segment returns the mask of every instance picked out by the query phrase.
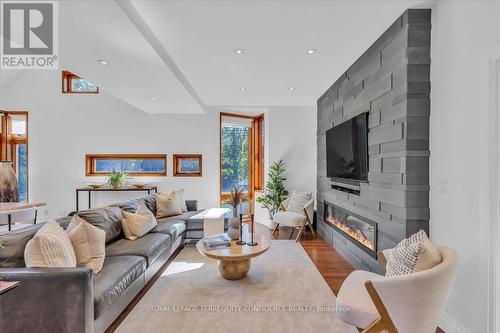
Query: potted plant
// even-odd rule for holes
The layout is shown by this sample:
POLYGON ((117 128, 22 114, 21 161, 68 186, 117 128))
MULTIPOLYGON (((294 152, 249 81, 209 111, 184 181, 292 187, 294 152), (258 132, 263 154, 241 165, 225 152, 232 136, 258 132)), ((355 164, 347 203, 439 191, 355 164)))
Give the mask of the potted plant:
POLYGON ((237 207, 243 202, 247 200, 245 197, 244 191, 242 187, 232 186, 230 193, 230 197, 222 203, 232 206, 233 213, 233 217, 229 221, 228 235, 231 239, 235 240, 239 238, 239 223, 237 207))
POLYGON ((109 186, 113 188, 119 188, 123 186, 125 182, 127 174, 127 173, 119 171, 113 171, 115 170, 109 172, 109 174, 106 181, 109 186))
POLYGON ((262 207, 267 209, 271 220, 273 219, 274 215, 280 208, 281 203, 287 198, 288 192, 285 187, 284 183, 287 179, 284 177, 285 169, 285 163, 281 160, 273 163, 268 174, 268 180, 265 186, 264 192, 262 196, 256 198, 256 201, 262 205, 262 207))

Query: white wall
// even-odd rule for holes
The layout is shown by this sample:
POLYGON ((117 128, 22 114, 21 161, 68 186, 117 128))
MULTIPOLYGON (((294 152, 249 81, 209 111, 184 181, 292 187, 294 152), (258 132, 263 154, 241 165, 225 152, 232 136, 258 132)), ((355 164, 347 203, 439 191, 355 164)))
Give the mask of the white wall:
MULTIPOLYGON (((4 108, 14 110, 29 110, 29 184, 30 200, 48 202, 47 217, 60 216, 75 208, 75 187, 103 179, 84 176, 84 154, 89 153, 168 153, 168 176, 149 179, 159 184, 160 190, 184 188, 186 192, 186 198, 199 200, 200 207, 218 206, 219 176, 219 119, 217 111, 202 115, 149 115, 104 92, 97 95, 63 95, 60 91, 60 71, 39 70, 25 72, 12 84, 2 91, 4 98, 4 108), (203 153, 203 177, 185 178, 172 176, 172 153, 203 153)), ((97 193, 93 206, 101 205, 134 196, 132 193, 122 193, 118 196, 110 193, 97 193)), ((86 208, 87 198, 85 193, 80 201, 81 207, 86 208)))
POLYGON ((317 150, 316 141, 317 119, 316 107, 283 107, 271 107, 268 113, 268 132, 269 162, 270 164, 281 159, 285 162, 287 171, 286 175, 287 179, 286 185, 289 190, 294 190, 311 192, 316 193, 316 178, 317 150))
MULTIPOLYGON (((214 109, 203 115, 149 115, 103 91, 97 95, 65 95, 60 92, 60 71, 41 70, 24 72, 14 82, 0 89, 4 109, 29 111, 29 186, 30 200, 48 202, 46 218, 64 215, 75 208, 75 188, 89 182, 100 181, 104 178, 84 177, 84 154, 89 153, 168 153, 168 176, 147 179, 159 185, 159 191, 184 187, 187 199, 198 199, 200 207, 219 206, 219 113, 214 109), (172 153, 203 153, 203 177, 185 178, 172 176, 172 153)), ((266 113, 266 124, 268 128, 267 157, 272 161, 283 159, 287 162, 288 184, 291 189, 315 191, 316 149, 315 139, 316 127, 316 113, 314 108, 273 108, 266 113)), ((92 207, 100 206, 138 195, 131 193, 94 193, 92 207)), ((87 208, 86 193, 81 193, 80 208, 87 208)))
POLYGON ((458 252, 460 259, 457 275, 441 325, 446 332, 487 332, 488 268, 488 246, 487 203, 488 198, 481 180, 488 171, 488 78, 483 69, 488 66, 486 54, 500 42, 500 2, 490 1, 439 1, 432 6, 431 81, 431 136, 430 147, 431 155, 430 166, 431 182, 430 205, 430 236, 434 242, 453 248, 458 252))

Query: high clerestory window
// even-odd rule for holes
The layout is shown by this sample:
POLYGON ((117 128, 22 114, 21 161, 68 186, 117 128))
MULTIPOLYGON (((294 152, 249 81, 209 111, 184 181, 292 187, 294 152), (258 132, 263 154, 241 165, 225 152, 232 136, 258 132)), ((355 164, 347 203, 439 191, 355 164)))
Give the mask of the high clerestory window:
POLYGON ((93 83, 84 79, 83 79, 76 75, 68 71, 62 71, 62 93, 81 94, 99 94, 99 87, 93 83))

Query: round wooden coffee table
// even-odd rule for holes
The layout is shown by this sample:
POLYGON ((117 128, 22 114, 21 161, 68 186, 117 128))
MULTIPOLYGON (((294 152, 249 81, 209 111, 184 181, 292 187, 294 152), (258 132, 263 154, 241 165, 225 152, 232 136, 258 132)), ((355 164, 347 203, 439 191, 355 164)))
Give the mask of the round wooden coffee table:
MULTIPOLYGON (((206 257, 218 260, 218 269, 223 278, 230 280, 238 280, 244 278, 247 274, 250 268, 251 262, 251 258, 262 254, 269 249, 271 241, 269 237, 260 235, 254 235, 254 240, 259 244, 255 246, 241 245, 237 245, 235 241, 230 241, 231 246, 229 247, 211 250, 206 250, 203 244, 203 240, 198 241, 196 245, 198 251, 206 257)), ((244 241, 248 241, 248 237, 244 237, 244 241)))

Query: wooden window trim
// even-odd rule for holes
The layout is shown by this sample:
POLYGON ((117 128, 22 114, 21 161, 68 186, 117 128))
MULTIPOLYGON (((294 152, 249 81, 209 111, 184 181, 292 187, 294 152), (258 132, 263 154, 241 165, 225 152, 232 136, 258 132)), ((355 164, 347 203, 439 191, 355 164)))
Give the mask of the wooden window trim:
MULTIPOLYGON (((10 144, 10 156, 12 157, 15 156, 16 151, 16 146, 19 144, 26 144, 26 201, 29 201, 29 146, 28 142, 29 132, 29 111, 10 111, 0 110, 0 113, 4 115, 1 119, 0 124, 0 161, 7 161, 7 145, 10 144), (24 136, 17 135, 11 134, 12 135, 7 134, 12 130, 12 122, 11 115, 24 115, 26 118, 26 135, 24 136)), ((11 157, 13 166, 14 172, 16 172, 17 168, 17 160, 11 157)))
POLYGON ((202 154, 174 154, 173 157, 173 173, 174 177, 201 177, 202 175, 202 154), (182 158, 195 158, 199 159, 200 171, 199 173, 188 173, 190 174, 184 173, 179 173, 177 170, 178 164, 178 160, 182 158))
POLYGON ((85 176, 107 176, 110 172, 95 172, 95 161, 99 159, 159 159, 163 160, 164 168, 164 172, 157 173, 141 172, 131 172, 126 174, 131 176, 146 177, 160 177, 167 176, 167 154, 85 154, 85 176))
POLYGON ((260 165, 261 158, 264 158, 263 153, 260 155, 260 148, 262 129, 259 122, 264 120, 265 114, 260 114, 255 116, 251 115, 240 114, 234 113, 220 112, 219 121, 219 191, 221 200, 225 200, 229 198, 230 194, 228 193, 222 192, 222 131, 223 117, 231 117, 251 119, 252 121, 252 127, 249 133, 249 176, 249 190, 246 194, 247 200, 252 201, 254 197, 255 190, 260 190, 264 188, 264 180, 256 172, 260 165))
POLYGON ((96 91, 73 91, 72 86, 72 80, 75 79, 81 79, 81 77, 77 76, 78 75, 72 73, 69 71, 63 70, 62 73, 62 93, 65 94, 97 94, 99 93, 99 89, 98 85, 96 91))

